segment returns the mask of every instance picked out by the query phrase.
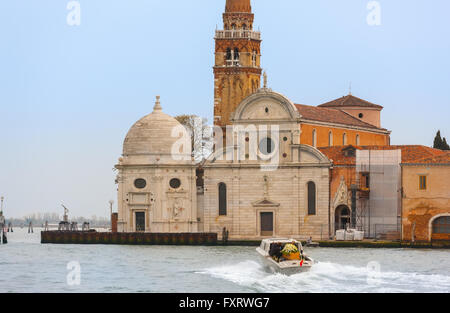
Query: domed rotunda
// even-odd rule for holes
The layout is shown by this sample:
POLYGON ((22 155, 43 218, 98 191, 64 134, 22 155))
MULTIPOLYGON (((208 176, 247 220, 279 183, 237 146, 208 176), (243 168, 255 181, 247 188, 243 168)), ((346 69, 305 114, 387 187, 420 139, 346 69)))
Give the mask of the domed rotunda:
POLYGON ((188 163, 192 162, 191 153, 191 143, 190 136, 185 128, 176 119, 169 115, 163 113, 160 101, 160 97, 158 96, 152 113, 143 117, 132 126, 125 139, 123 147, 123 160, 124 164, 150 164, 179 163, 183 161, 188 163))
POLYGON ((158 96, 152 113, 142 118, 132 126, 127 135, 123 145, 123 154, 116 166, 118 173, 116 181, 118 185, 118 232, 198 232, 197 208, 196 203, 196 166, 191 155, 191 142, 189 132, 174 118, 164 113, 158 96))

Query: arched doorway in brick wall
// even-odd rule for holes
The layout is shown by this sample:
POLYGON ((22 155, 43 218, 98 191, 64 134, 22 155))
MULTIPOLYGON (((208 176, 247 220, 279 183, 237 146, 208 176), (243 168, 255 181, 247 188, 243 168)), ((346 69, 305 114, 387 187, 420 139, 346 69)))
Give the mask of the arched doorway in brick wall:
POLYGON ((347 225, 350 225, 351 221, 351 212, 350 208, 346 205, 341 205, 336 208, 335 213, 335 230, 338 230, 345 229, 347 225))
POLYGON ((450 213, 446 213, 444 214, 438 215, 434 217, 430 220, 429 230, 430 236, 430 241, 433 240, 444 240, 449 241, 450 239, 450 213))

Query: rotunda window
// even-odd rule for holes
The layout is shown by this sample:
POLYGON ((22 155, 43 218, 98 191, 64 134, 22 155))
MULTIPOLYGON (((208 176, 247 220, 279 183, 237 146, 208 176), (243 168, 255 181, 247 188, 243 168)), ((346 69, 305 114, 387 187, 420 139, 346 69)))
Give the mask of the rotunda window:
POLYGON ((259 145, 259 149, 262 154, 266 155, 270 155, 275 149, 275 145, 272 139, 267 137, 267 138, 262 139, 259 145))
POLYGON ((176 178, 172 178, 174 179, 171 179, 169 183, 170 187, 174 189, 178 189, 181 185, 181 183, 180 179, 176 178))
POLYGON ((134 182, 134 186, 139 189, 144 189, 146 187, 147 183, 145 179, 143 179, 139 178, 141 179, 136 179, 134 182))

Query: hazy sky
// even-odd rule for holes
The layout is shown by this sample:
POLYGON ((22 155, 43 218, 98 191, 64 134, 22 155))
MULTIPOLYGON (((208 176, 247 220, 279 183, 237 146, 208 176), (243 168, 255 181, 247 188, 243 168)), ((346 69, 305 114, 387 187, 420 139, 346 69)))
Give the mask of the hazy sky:
MULTIPOLYGON (((0 3, 0 194, 6 196, 5 215, 18 217, 37 211, 63 212, 59 203, 64 202, 74 215, 109 215, 108 201, 116 198, 113 167, 121 153, 123 140, 129 128, 138 119, 152 110, 155 95, 160 95, 164 111, 169 114, 195 114, 212 119, 213 109, 213 91, 214 31, 217 25, 220 29, 226 0, 81 0, 81 26, 67 25, 67 0, 9 0, 0 3)), ((297 103, 316 105, 346 95, 351 81, 354 95, 384 106, 381 126, 392 130, 392 144, 431 144, 438 128, 450 139, 450 0, 381 0, 381 26, 369 26, 366 21, 368 0, 252 0, 256 27, 261 29, 263 38, 262 65, 268 71, 270 88, 284 94, 297 103)))

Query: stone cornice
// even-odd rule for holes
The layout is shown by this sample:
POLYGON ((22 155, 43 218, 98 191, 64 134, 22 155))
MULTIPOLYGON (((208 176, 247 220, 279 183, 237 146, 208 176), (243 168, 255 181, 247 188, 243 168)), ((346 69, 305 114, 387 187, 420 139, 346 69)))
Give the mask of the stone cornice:
MULTIPOLYGON (((261 163, 249 163, 245 164, 243 163, 211 163, 213 164, 204 165, 204 168, 234 168, 232 169, 241 168, 256 168, 261 169, 261 167, 269 167, 273 165, 261 163)), ((330 168, 332 163, 281 163, 276 166, 277 170, 281 169, 290 168, 288 169, 296 168, 300 168, 298 169, 305 168, 315 167, 326 168, 330 168)))
POLYGON ((226 74, 228 75, 232 74, 251 73, 259 75, 261 75, 262 71, 262 69, 261 68, 253 67, 230 67, 220 66, 216 66, 212 68, 214 69, 214 74, 226 74))
POLYGON ((170 168, 168 169, 175 168, 195 168, 198 166, 195 164, 118 164, 114 166, 116 167, 114 168, 122 170, 125 169, 133 169, 152 168, 170 168))
POLYGON ((385 134, 391 134, 391 131, 385 129, 373 128, 369 128, 356 126, 341 124, 336 123, 324 122, 317 121, 301 118, 300 121, 301 124, 308 124, 322 126, 341 128, 352 130, 357 130, 374 133, 385 134))

